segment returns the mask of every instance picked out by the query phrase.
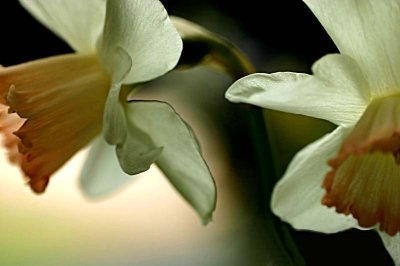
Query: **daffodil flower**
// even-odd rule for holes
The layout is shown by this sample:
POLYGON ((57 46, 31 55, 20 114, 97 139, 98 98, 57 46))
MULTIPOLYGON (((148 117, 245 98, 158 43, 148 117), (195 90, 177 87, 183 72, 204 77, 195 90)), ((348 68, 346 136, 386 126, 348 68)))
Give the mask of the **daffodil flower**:
POLYGON ((285 72, 266 74, 259 73, 247 76, 233 84, 226 94, 227 98, 234 102, 248 103, 267 108, 325 119, 337 125, 334 131, 304 148, 293 159, 283 177, 275 187, 272 199, 272 209, 281 219, 290 223, 296 228, 331 233, 354 227, 361 228, 374 228, 378 230, 388 250, 397 263, 400 263, 400 196, 400 38, 400 1, 394 0, 383 1, 333 0, 305 0, 307 4, 322 24, 339 49, 340 54, 331 54, 323 57, 312 66, 313 75, 285 72))
POLYGON ((77 53, 54 56, 0 69, 0 90, 2 106, 0 112, 1 131, 5 137, 5 145, 8 149, 10 159, 21 167, 32 190, 39 193, 44 191, 52 174, 82 148, 92 142, 91 149, 82 172, 81 185, 88 196, 99 196, 108 193, 130 180, 132 175, 146 171, 154 161, 185 199, 193 206, 205 222, 209 220, 215 207, 215 186, 209 170, 200 153, 198 143, 191 129, 168 104, 154 101, 127 101, 132 86, 124 85, 142 83, 158 77, 171 70, 178 62, 182 48, 182 41, 161 2, 157 0, 92 0, 88 1, 74 0, 20 0, 21 4, 37 19, 70 45, 77 53))

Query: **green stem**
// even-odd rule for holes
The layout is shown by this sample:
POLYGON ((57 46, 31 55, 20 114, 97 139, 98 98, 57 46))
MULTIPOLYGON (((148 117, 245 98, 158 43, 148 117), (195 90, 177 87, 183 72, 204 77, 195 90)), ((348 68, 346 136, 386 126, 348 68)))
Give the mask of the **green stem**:
MULTIPOLYGON (((274 241, 285 254, 292 265, 297 265, 301 266, 305 265, 305 261, 298 250, 295 242, 292 237, 291 229, 289 225, 280 221, 272 212, 271 207, 271 198, 274 186, 279 179, 276 162, 273 156, 270 136, 266 122, 266 117, 264 116, 263 109, 252 105, 243 104, 248 119, 249 127, 252 139, 251 140, 255 154, 257 167, 256 171, 257 175, 257 184, 260 190, 259 197, 261 216, 265 225, 272 236, 274 241)), ((228 51, 234 51, 231 53, 237 60, 223 60, 223 57, 216 56, 215 61, 224 65, 225 70, 236 80, 242 77, 255 72, 255 69, 245 55, 234 46, 230 46, 225 49, 220 49, 224 51, 223 56, 226 57, 229 55, 228 51), (234 63, 234 67, 230 67, 230 63, 234 63), (230 68, 234 71, 229 72, 230 68)))
MULTIPOLYGON (((279 246, 278 251, 280 255, 285 257, 285 265, 289 260, 291 265, 305 265, 304 261, 291 237, 290 229, 287 225, 279 221, 277 217, 273 215, 270 206, 272 191, 278 179, 269 142, 267 126, 265 122, 262 109, 260 108, 248 105, 243 105, 251 135, 251 139, 256 162, 256 169, 252 169, 255 173, 258 192, 259 217, 261 217, 264 227, 262 232, 269 231, 264 235, 273 236, 274 246, 279 246)), ((255 72, 255 69, 247 58, 235 45, 224 38, 190 22, 175 18, 175 25, 183 37, 184 47, 178 68, 186 68, 201 64, 223 72, 228 74, 235 80, 255 72)))
POLYGON ((273 235, 275 244, 276 242, 285 252, 290 259, 292 265, 306 265, 301 255, 298 250, 296 245, 291 236, 290 228, 287 224, 280 222, 278 218, 272 213, 270 206, 272 191, 279 177, 276 176, 276 166, 274 165, 269 136, 262 109, 258 107, 247 105, 245 105, 245 111, 247 114, 252 140, 253 148, 256 154, 256 161, 258 176, 258 184, 262 193, 260 201, 263 203, 261 207, 263 221, 273 235))

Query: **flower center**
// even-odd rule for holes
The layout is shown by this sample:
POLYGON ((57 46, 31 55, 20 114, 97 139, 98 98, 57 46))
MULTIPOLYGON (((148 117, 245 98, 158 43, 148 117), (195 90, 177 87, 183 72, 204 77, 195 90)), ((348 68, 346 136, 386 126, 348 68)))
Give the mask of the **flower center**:
POLYGON ((352 214, 362 227, 371 227, 379 224, 381 230, 393 235, 400 231, 400 198, 398 193, 400 189, 400 94, 374 100, 368 107, 354 128, 352 132, 343 143, 337 156, 328 162, 332 169, 326 176, 323 185, 327 192, 321 201, 329 207, 335 207, 337 212, 347 214, 352 214))
POLYGON ((19 151, 19 158, 13 161, 18 163, 28 179, 29 184, 35 192, 44 192, 51 175, 57 170, 80 149, 89 143, 91 139, 101 131, 103 111, 110 85, 110 78, 102 69, 95 56, 70 54, 47 58, 5 68, 0 70, 0 95, 6 96, 0 102, 8 106, 10 115, 0 116, 0 131, 14 141, 13 147, 7 147, 12 158, 16 157, 15 151, 19 151), (10 136, 10 127, 19 138, 18 142, 10 136), (7 124, 7 121, 15 121, 12 125, 7 124), (11 115, 15 117, 11 120, 11 115))

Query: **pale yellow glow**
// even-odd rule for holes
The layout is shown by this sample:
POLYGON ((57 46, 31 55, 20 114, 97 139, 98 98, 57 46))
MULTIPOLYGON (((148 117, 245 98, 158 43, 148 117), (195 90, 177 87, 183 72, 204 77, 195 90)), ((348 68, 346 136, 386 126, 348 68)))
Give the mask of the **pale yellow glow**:
MULTIPOLYGON (((95 201, 85 199, 79 190, 78 181, 78 174, 87 151, 79 153, 52 177, 50 185, 43 195, 35 195, 24 183, 19 170, 8 163, 4 150, 0 148, 0 228, 0 266, 5 261, 12 265, 41 265, 72 265, 76 266, 109 265, 162 265, 165 258, 179 259, 188 258, 193 254, 224 255, 224 243, 228 246, 237 245, 239 235, 245 232, 243 228, 251 223, 252 217, 248 216, 240 195, 240 183, 229 163, 225 139, 213 124, 194 108, 188 108, 191 102, 184 101, 176 96, 176 84, 182 84, 182 91, 187 91, 188 80, 192 81, 193 73, 188 73, 182 77, 191 79, 180 82, 173 82, 173 87, 157 92, 164 92, 163 98, 155 98, 172 103, 175 109, 189 122, 200 139, 203 153, 216 180, 218 191, 218 204, 211 223, 205 227, 193 209, 183 200, 157 168, 153 167, 147 172, 136 177, 132 183, 110 197, 95 201), (153 264, 153 257, 160 258, 161 264, 153 264)), ((205 79, 200 75, 200 80, 210 86, 215 77, 205 79)), ((223 84, 213 84, 217 87, 227 87, 223 84)), ((204 88, 205 84, 200 83, 199 87, 204 88)), ((156 93, 161 97, 162 93, 156 93)))
MULTIPOLYGON (((79 172, 87 151, 80 152, 58 172, 52 178, 52 183, 43 195, 35 195, 24 182, 18 168, 10 165, 2 148, 0 152, 1 181, 0 194, 0 262, 5 255, 24 258, 36 262, 32 265, 52 265, 45 263, 64 261, 66 266, 86 258, 90 261, 114 258, 142 258, 155 256, 178 256, 182 252, 197 250, 201 247, 206 247, 211 242, 226 235, 239 226, 234 217, 237 210, 232 209, 236 201, 229 193, 229 184, 225 183, 219 196, 220 201, 214 217, 215 221, 206 227, 202 226, 199 217, 172 187, 156 167, 152 167, 149 171, 136 177, 132 184, 110 197, 96 201, 85 199, 79 190, 78 181, 79 172)), ((227 172, 219 170, 219 174, 229 177, 227 172)), ((210 168, 216 168, 215 164, 210 168)))

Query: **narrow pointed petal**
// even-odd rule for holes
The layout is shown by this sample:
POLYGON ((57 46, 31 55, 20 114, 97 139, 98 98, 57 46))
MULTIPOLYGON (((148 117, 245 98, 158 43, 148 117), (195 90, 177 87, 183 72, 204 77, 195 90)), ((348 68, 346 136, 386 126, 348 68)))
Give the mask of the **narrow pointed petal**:
POLYGON ((213 178, 200 152, 198 143, 192 131, 188 126, 168 104, 160 102, 134 101, 127 104, 127 111, 130 123, 144 132, 146 132, 156 146, 162 147, 163 149, 156 162, 159 167, 174 186, 199 214, 205 224, 209 222, 215 208, 216 198, 216 190, 213 178))
POLYGON ((123 172, 120 166, 115 153, 115 147, 108 144, 104 141, 102 137, 97 137, 92 143, 89 153, 82 170, 80 178, 80 183, 82 190, 87 197, 99 197, 107 195, 117 190, 134 180, 134 177, 123 172))
POLYGON ((285 174, 275 187, 272 198, 272 211, 283 220, 291 224, 294 228, 302 230, 309 230, 327 233, 333 233, 348 229, 357 226, 357 221, 352 217, 337 213, 332 209, 321 204, 321 199, 324 194, 324 191, 321 185, 326 174, 329 170, 327 162, 337 151, 340 144, 347 134, 345 129, 339 127, 333 132, 312 143, 298 153, 290 164, 285 174))
POLYGON ((96 47, 96 43, 100 36, 104 25, 106 0, 91 0, 87 1, 77 0, 20 0, 20 3, 38 20, 57 35, 65 41, 76 51, 84 53, 95 53, 96 47))
POLYGON ((160 1, 156 0, 145 0, 147 1, 134 0, 128 1, 120 0, 107 1, 107 7, 104 31, 99 48, 102 61, 111 73, 114 71, 112 67, 118 60, 114 58, 116 49, 124 49, 129 55, 133 63, 129 73, 125 78, 123 83, 137 83, 147 81, 155 78, 164 74, 173 68, 178 62, 182 48, 182 41, 179 35, 169 19, 166 11, 160 1))
POLYGON ((323 0, 304 0, 327 31, 339 49, 341 53, 349 56, 356 60, 369 84, 373 94, 377 96, 386 95, 389 93, 399 92, 400 76, 400 51, 399 47, 400 39, 400 15, 400 2, 393 0, 380 1, 372 0, 366 0, 362 1, 356 0, 339 1, 323 0))
POLYGON ((21 167, 28 179, 31 187, 35 192, 43 192, 47 185, 50 176, 80 149, 86 145, 101 129, 103 112, 110 81, 108 76, 101 68, 95 57, 72 54, 52 57, 2 69, 0 73, 0 91, 8 87, 7 105, 10 106, 9 112, 15 112, 20 117, 26 119, 23 125, 14 134, 19 137, 20 141, 18 148, 24 159, 21 162, 21 167))
POLYGON ((394 261, 396 266, 400 266, 400 234, 398 234, 395 236, 390 236, 383 232, 380 232, 378 231, 381 238, 383 242, 385 247, 391 256, 394 261))
POLYGON ((245 77, 235 82, 228 90, 225 97, 232 102, 241 102, 255 105, 266 108, 287 112, 305 115, 328 120, 338 125, 350 125, 355 123, 364 110, 367 103, 368 95, 364 94, 362 88, 366 85, 362 77, 355 62, 346 56, 336 55, 327 55, 315 63, 313 67, 314 75, 286 72, 281 72, 270 74, 253 74, 245 77))

